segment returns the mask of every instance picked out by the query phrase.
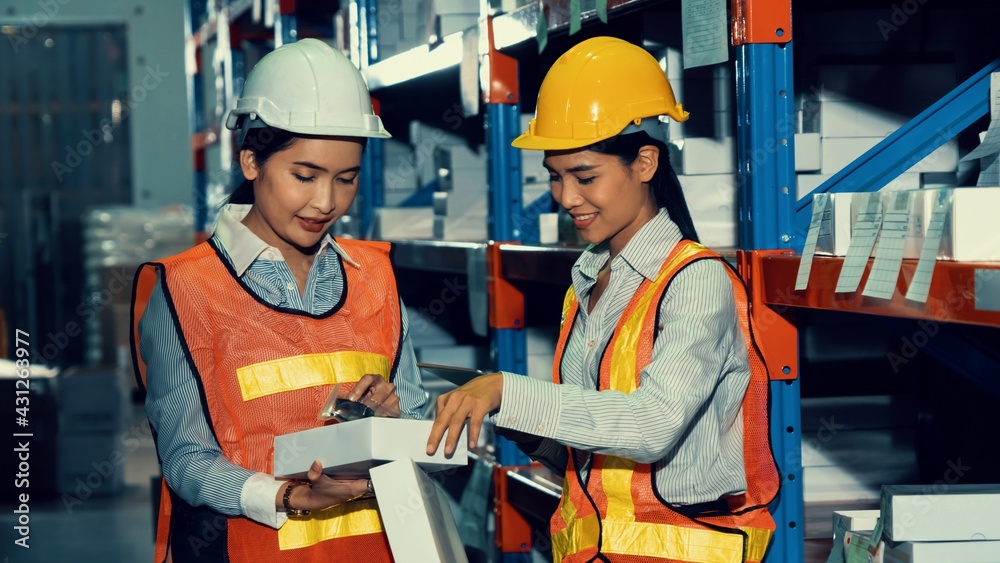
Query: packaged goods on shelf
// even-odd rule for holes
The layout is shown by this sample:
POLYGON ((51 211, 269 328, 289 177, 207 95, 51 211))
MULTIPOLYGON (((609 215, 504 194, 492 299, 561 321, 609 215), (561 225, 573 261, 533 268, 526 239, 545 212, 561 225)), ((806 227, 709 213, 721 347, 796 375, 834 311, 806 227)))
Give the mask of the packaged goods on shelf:
POLYGON ((836 256, 845 256, 850 245, 852 225, 855 216, 852 212, 852 204, 855 194, 847 192, 829 194, 817 241, 815 254, 819 255, 836 256))
POLYGON ((854 101, 827 101, 819 104, 820 132, 823 138, 838 137, 884 137, 892 133, 909 121, 909 117, 895 112, 854 101))
MULTIPOLYGON (((880 189, 880 191, 915 190, 923 188, 922 177, 927 174, 911 173, 904 173, 893 179, 880 189)), ((801 199, 828 180, 833 177, 833 174, 797 174, 797 198, 801 199)))
MULTIPOLYGON (((938 257, 943 260, 966 261, 1000 261, 1000 230, 995 229, 996 210, 1000 208, 1000 187, 965 187, 943 191, 952 193, 951 219, 943 235, 938 257)), ((925 198, 925 214, 929 215, 934 202, 941 190, 924 190, 925 198)))
POLYGON ((964 563, 996 563, 1000 550, 1000 541, 968 541, 966 542, 904 542, 896 544, 886 544, 883 554, 883 563, 939 563, 945 561, 960 561, 964 563))
POLYGON ((804 467, 802 475, 803 483, 803 498, 806 503, 823 502, 858 501, 866 500, 878 502, 881 487, 886 483, 913 482, 918 481, 917 467, 912 464, 908 466, 887 466, 881 465, 885 460, 875 459, 871 464, 863 465, 857 464, 846 467, 834 466, 804 467))
POLYGON ((86 297, 84 306, 93 314, 86 315, 86 358, 90 365, 113 364, 125 365, 131 361, 128 346, 128 314, 131 297, 131 285, 135 271, 140 264, 180 253, 192 246, 194 239, 193 212, 188 208, 178 206, 159 210, 122 206, 93 209, 83 215, 82 224, 83 252, 86 297))
POLYGON ((373 238, 385 240, 423 239, 433 238, 433 222, 434 216, 432 207, 386 207, 376 209, 373 230, 373 238))
POLYGON ((881 491, 881 508, 885 536, 894 542, 968 542, 975 543, 981 540, 989 540, 1000 546, 1000 519, 996 518, 996 509, 1000 504, 1000 484, 959 484, 968 468, 964 468, 960 461, 951 461, 943 479, 934 485, 886 485, 881 491))
POLYGON ((735 170, 735 141, 732 137, 716 138, 701 138, 694 137, 672 140, 668 144, 671 164, 677 174, 683 175, 733 174, 735 170))
POLYGON ((839 522, 845 531, 857 531, 874 530, 880 515, 880 511, 876 509, 874 510, 855 510, 835 511, 833 514, 833 521, 834 529, 836 529, 839 522))

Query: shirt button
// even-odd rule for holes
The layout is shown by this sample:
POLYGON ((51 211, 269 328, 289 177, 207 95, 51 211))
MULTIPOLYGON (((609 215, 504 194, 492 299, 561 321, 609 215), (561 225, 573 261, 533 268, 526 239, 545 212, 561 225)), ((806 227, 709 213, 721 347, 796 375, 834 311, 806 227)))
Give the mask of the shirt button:
POLYGON ((517 419, 513 417, 509 417, 507 421, 507 425, 509 426, 513 426, 516 425, 517 421, 517 419))
POLYGON ((540 424, 536 429, 538 433, 544 433, 546 429, 546 427, 544 424, 540 424))
POLYGON ((296 285, 293 283, 290 282, 286 284, 286 289, 291 290, 295 289, 296 285))
POLYGON ((274 260, 274 253, 271 251, 267 251, 266 256, 267 259, 270 260, 274 260))
POLYGON ((595 345, 595 341, 593 340, 588 340, 586 344, 587 347, 589 348, 593 348, 595 345))

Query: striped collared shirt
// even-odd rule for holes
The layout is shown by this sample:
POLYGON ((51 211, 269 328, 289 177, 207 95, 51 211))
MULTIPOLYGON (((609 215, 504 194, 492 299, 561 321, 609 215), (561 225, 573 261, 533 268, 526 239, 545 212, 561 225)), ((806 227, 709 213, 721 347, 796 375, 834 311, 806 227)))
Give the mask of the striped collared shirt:
POLYGON ((627 304, 645 279, 654 279, 673 247, 681 240, 680 230, 662 210, 640 229, 612 261, 609 285, 591 311, 587 312, 592 289, 601 270, 611 256, 607 242, 588 247, 572 268, 572 281, 580 306, 561 364, 562 385, 505 373, 501 408, 493 420, 498 426, 547 438, 533 455, 553 466, 565 465, 566 445, 583 451, 623 457, 642 463, 655 463, 657 489, 665 500, 679 505, 709 502, 746 489, 743 456, 741 404, 750 378, 748 359, 735 310, 734 293, 724 265, 714 260, 696 261, 677 274, 667 290, 660 309, 660 322, 650 364, 642 369, 639 389, 630 394, 596 390, 601 357, 627 304))
MULTIPOLYGON (((141 355, 147 367, 146 413, 157 435, 156 445, 162 464, 163 474, 172 490, 191 505, 206 505, 218 512, 229 515, 243 515, 267 525, 279 527, 286 517, 274 509, 275 496, 282 483, 270 475, 253 472, 226 460, 208 425, 201 405, 197 383, 182 351, 180 339, 159 280, 139 324, 141 355)), ((357 266, 330 234, 324 238, 309 273, 304 294, 300 294, 293 274, 278 249, 268 245, 241 223, 252 206, 230 204, 223 209, 213 238, 223 255, 253 294, 270 304, 318 314, 327 312, 340 300, 344 285, 342 265, 357 266)), ((426 399, 408 332, 406 310, 400 303, 404 338, 395 380, 402 411, 412 415, 419 412, 426 399)))

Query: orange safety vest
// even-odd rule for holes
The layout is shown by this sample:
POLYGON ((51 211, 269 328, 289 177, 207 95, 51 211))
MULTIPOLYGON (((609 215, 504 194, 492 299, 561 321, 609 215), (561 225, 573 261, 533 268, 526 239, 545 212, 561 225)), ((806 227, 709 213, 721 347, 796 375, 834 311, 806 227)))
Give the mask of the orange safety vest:
MULTIPOLYGON (((145 366, 139 356, 138 324, 160 271, 186 355, 198 381, 204 413, 225 458, 255 472, 273 473, 274 436, 321 426, 316 416, 335 384, 343 384, 341 394, 346 395, 361 376, 370 372, 389 379, 397 364, 402 336, 399 302, 388 243, 340 240, 341 245, 360 267, 344 264, 344 289, 341 302, 326 314, 316 315, 270 306, 251 294, 208 241, 174 257, 140 267, 133 292, 133 358, 139 382, 145 387, 145 366)), ((313 514, 307 519, 289 519, 278 531, 242 516, 226 517, 202 507, 192 508, 171 492, 164 481, 156 543, 156 562, 169 561, 184 550, 197 552, 215 538, 224 537, 226 561, 249 562, 327 563, 336 560, 363 560, 369 563, 393 561, 374 499, 347 503, 313 514), (190 514, 200 511, 211 515, 192 525, 190 514)))
MULTIPOLYGON (((751 379, 742 403, 744 438, 744 463, 747 481, 747 492, 720 500, 721 510, 684 515, 664 500, 656 489, 656 476, 652 465, 610 455, 593 454, 586 485, 577 469, 571 449, 559 508, 551 519, 553 561, 574 562, 605 561, 626 563, 683 562, 712 563, 760 562, 776 526, 766 507, 778 492, 779 480, 768 438, 768 375, 762 359, 750 336, 746 291, 737 274, 727 267, 735 291, 738 313, 750 361, 751 379)), ((599 389, 632 393, 639 387, 641 370, 651 362, 659 305, 673 277, 685 266, 699 259, 722 259, 706 248, 690 241, 681 241, 668 256, 655 280, 644 280, 621 316, 601 362, 599 389)), ((579 308, 572 286, 567 293, 553 374, 554 382, 561 383, 560 363, 579 308)))

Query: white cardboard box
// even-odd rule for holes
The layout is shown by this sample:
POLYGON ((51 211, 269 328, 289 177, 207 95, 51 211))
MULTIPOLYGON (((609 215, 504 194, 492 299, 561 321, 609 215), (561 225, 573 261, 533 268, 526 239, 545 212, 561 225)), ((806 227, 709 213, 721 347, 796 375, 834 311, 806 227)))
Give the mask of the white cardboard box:
POLYGON ((716 138, 698 138, 693 137, 670 141, 668 146, 671 164, 678 175, 731 174, 735 172, 735 142, 732 137, 716 138))
POLYGON ((326 474, 342 478, 367 478, 370 469, 391 461, 411 459, 426 471, 437 471, 468 464, 466 429, 464 427, 454 455, 445 458, 443 443, 432 457, 424 452, 433 421, 389 418, 366 418, 277 436, 274 441, 274 475, 280 478, 304 478, 313 460, 321 460, 326 474))
MULTIPOLYGON (((879 190, 882 191, 915 190, 923 188, 921 173, 914 173, 908 172, 899 175, 879 190)), ((814 174, 804 173, 802 174, 797 174, 797 198, 800 200, 828 180, 833 177, 833 174, 814 174)))
POLYGON ((697 232, 702 243, 710 247, 729 247, 737 245, 737 178, 735 174, 686 175, 678 177, 697 232))
POLYGON ((818 171, 821 169, 822 159, 821 138, 819 133, 796 133, 794 137, 795 161, 795 166, 796 172, 803 172, 818 171))
MULTIPOLYGON (((1000 484, 969 485, 940 483, 940 485, 890 485, 882 487, 881 500, 881 510, 885 528, 885 536, 894 542, 944 542, 978 540, 1000 540, 1000 518, 996 517, 997 508, 1000 504, 1000 484)), ((950 469, 946 477, 959 478, 954 470, 950 469)), ((1000 552, 994 551, 994 556, 1000 556, 1000 552)))
POLYGON ((839 256, 845 256, 850 244, 853 221, 856 215, 852 210, 853 192, 842 192, 830 194, 824 213, 816 246, 816 255, 839 256))
MULTIPOLYGON (((938 258, 943 260, 966 261, 1000 261, 1000 230, 995 228, 996 212, 1000 207, 1000 187, 969 187, 952 189, 952 219, 949 227, 943 235, 938 258)), ((925 190, 925 215, 930 216, 934 201, 940 192, 939 190, 925 190)))
POLYGON ((872 510, 860 510, 834 511, 833 516, 833 524, 835 531, 837 528, 837 523, 842 522, 845 530, 850 531, 874 530, 880 514, 879 510, 876 509, 872 510))
POLYGON ((819 105, 820 131, 824 137, 885 137, 909 121, 909 117, 890 111, 859 102, 835 101, 823 101, 819 105))
MULTIPOLYGON (((880 142, 884 137, 824 137, 822 141, 822 161, 821 172, 827 174, 833 174, 839 171, 880 142)), ((910 173, 925 172, 951 172, 957 169, 958 163, 958 150, 957 143, 953 140, 946 143, 917 162, 906 171, 910 173)))
POLYGON ((886 544, 883 550, 883 563, 934 563, 951 562, 974 563, 996 563, 1000 558, 1000 541, 967 541, 963 542, 905 542, 897 544, 886 544))
POLYGON ((448 499, 431 478, 422 471, 414 461, 402 459, 371 469, 371 477, 381 518, 384 525, 395 563, 467 563, 467 558, 448 499))

